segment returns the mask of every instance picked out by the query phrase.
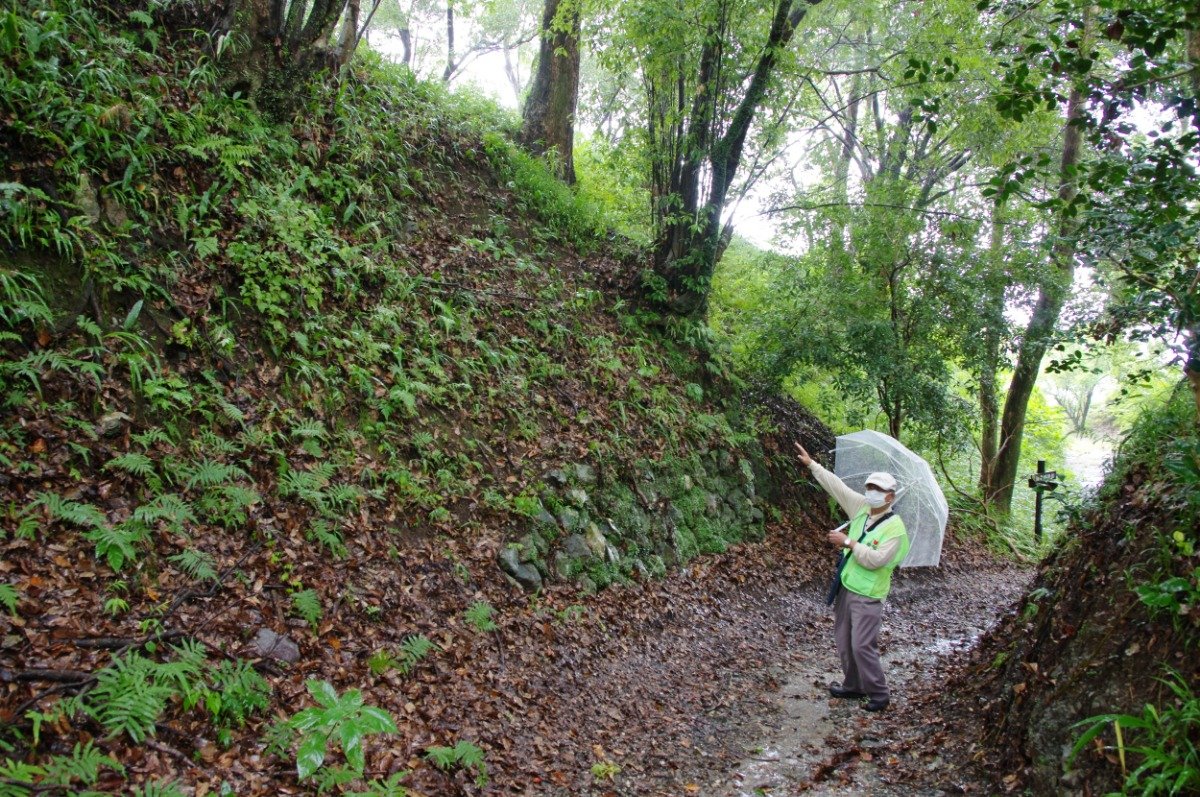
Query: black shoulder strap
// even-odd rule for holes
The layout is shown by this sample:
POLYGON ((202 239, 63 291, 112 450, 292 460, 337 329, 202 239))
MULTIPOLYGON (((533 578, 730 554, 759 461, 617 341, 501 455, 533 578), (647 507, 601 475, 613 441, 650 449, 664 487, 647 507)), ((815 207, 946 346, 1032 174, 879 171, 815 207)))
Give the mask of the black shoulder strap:
POLYGON ((889 511, 868 526, 864 524, 864 530, 857 541, 862 541, 868 533, 872 531, 895 514, 894 512, 889 511))

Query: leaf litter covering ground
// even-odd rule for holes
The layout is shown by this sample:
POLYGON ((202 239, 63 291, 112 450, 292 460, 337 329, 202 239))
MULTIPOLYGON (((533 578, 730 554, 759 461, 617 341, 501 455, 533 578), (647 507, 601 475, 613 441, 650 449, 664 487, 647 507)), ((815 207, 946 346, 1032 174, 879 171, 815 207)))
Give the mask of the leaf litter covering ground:
MULTIPOLYGON (((286 624, 304 653, 299 663, 285 670, 265 664, 282 715, 310 704, 303 683, 310 678, 330 680, 338 690, 362 688, 367 702, 390 710, 400 727, 399 737, 368 739, 368 771, 375 776, 413 769, 406 782, 416 794, 477 793, 467 774, 445 775, 420 758, 427 746, 469 740, 483 747, 492 779, 485 793, 624 795, 798 793, 814 785, 818 793, 927 793, 933 782, 970 789, 972 775, 948 764, 936 732, 938 672, 1021 590, 1023 572, 983 562, 966 550, 950 551, 942 570, 900 575, 882 641, 897 694, 890 717, 875 717, 824 697, 824 686, 836 673, 829 612, 821 601, 827 570, 819 526, 808 520, 802 528, 776 523, 766 543, 699 560, 663 580, 617 587, 588 600, 561 586, 535 600, 495 577, 492 549, 433 538, 376 560, 353 556, 334 565, 315 552, 303 566, 321 568, 327 582, 351 586, 354 595, 384 609, 377 622, 343 602, 331 607, 316 633, 288 615, 287 596, 270 586, 272 566, 265 551, 248 546, 225 554, 245 574, 215 591, 162 593, 174 608, 166 626, 184 629, 216 651, 245 655, 254 628, 286 624), (424 632, 440 649, 407 675, 372 676, 365 662, 372 652, 424 632), (481 599, 495 606, 498 632, 478 633, 461 619, 464 609, 481 599)), ((120 640, 93 642, 96 598, 89 586, 90 559, 80 554, 28 578, 23 618, 4 619, 3 702, 5 720, 46 689, 64 691, 70 684, 25 679, 35 668, 68 674, 101 667, 120 640)), ((241 795, 309 793, 295 781, 293 763, 262 753, 263 721, 248 724, 227 750, 215 745, 211 727, 194 715, 176 712, 159 725, 157 736, 143 747, 116 740, 101 742, 136 775, 179 779, 203 796, 229 781, 241 795)), ((54 729, 74 741, 96 729, 54 729)), ((8 541, 4 561, 12 563, 23 541, 8 541)), ((970 753, 960 739, 952 744, 960 754, 970 753)))

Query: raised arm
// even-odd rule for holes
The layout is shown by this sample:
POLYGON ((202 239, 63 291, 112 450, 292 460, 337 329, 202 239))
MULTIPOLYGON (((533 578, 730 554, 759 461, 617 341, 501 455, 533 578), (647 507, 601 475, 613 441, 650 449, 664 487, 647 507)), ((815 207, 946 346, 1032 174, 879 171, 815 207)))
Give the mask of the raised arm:
POLYGON ((849 488, 843 481, 830 471, 825 468, 809 455, 802 445, 797 442, 795 444, 801 464, 806 465, 816 480, 835 500, 848 517, 854 518, 866 505, 865 496, 849 488))

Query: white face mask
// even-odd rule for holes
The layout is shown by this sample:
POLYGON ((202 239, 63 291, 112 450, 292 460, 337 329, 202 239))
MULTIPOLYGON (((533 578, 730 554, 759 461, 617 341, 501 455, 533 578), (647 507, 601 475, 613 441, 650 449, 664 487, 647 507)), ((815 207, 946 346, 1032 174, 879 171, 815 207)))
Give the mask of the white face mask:
POLYGON ((883 507, 887 500, 887 493, 874 489, 868 489, 865 493, 866 502, 870 508, 877 509, 883 507))

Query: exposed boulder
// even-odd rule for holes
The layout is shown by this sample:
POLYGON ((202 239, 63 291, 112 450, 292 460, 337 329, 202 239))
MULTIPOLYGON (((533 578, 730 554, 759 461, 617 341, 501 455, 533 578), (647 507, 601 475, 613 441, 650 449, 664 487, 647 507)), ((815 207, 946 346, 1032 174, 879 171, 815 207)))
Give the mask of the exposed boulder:
POLYGON ((530 590, 534 590, 542 587, 542 576, 536 567, 531 563, 522 561, 522 555, 524 547, 520 544, 507 544, 499 553, 497 559, 502 570, 524 588, 530 590))

